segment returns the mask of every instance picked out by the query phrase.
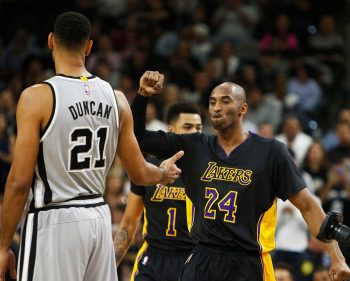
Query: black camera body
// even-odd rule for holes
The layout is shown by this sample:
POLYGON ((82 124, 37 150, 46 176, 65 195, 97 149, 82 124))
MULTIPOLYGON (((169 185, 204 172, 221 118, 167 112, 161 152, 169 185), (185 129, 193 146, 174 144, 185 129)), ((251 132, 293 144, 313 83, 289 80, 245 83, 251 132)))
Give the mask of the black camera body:
POLYGON ((350 228, 347 226, 342 224, 343 222, 343 217, 341 214, 334 212, 328 212, 326 217, 321 226, 318 235, 315 237, 320 241, 328 243, 332 240, 336 240, 339 244, 346 247, 350 247, 350 228))

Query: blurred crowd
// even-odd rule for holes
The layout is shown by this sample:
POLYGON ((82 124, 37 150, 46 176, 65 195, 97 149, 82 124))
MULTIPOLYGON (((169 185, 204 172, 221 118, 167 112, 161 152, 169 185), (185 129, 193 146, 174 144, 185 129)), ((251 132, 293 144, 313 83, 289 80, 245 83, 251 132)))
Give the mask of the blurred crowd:
MULTIPOLYGON (((11 162, 16 132, 15 115, 17 102, 23 88, 43 81, 55 73, 50 52, 46 44, 48 34, 51 30, 55 16, 64 11, 72 10, 82 12, 92 21, 94 46, 91 54, 87 59, 87 67, 89 71, 110 82, 114 88, 122 91, 131 103, 137 92, 139 79, 145 70, 157 70, 165 75, 166 81, 163 93, 152 100, 147 109, 147 128, 151 130, 166 129, 165 115, 169 106, 180 101, 193 101, 201 106, 205 132, 213 133, 207 115, 208 100, 212 88, 223 81, 233 81, 243 86, 246 91, 249 110, 245 120, 245 128, 266 137, 274 137, 287 145, 311 192, 317 196, 325 211, 334 211, 344 214, 344 224, 350 225, 350 97, 347 82, 349 75, 346 70, 347 53, 346 20, 349 3, 345 0, 151 0, 96 0, 54 1, 34 0, 30 1, 0 0, 0 190, 2 194, 11 162)), ((291 280, 321 280, 322 270, 329 266, 329 260, 319 242, 310 236, 299 212, 290 203, 279 201, 278 206, 278 224, 276 236, 276 251, 272 254, 276 267, 276 281, 291 280), (288 273, 292 279, 279 279, 277 270, 288 273)), ((116 229, 124 212, 129 182, 117 159, 106 184, 105 198, 111 208, 113 223, 116 229)), ((139 234, 119 270, 121 281, 128 280, 136 254, 143 237, 139 234)))

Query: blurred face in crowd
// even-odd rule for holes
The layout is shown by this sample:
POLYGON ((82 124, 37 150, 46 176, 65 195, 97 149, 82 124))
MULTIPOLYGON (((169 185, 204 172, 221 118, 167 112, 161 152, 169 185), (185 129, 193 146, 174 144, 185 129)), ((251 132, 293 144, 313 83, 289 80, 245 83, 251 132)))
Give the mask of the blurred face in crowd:
POLYGON ((273 138, 274 134, 273 127, 270 123, 263 123, 259 125, 259 135, 266 138, 273 138))
POLYGON ((312 144, 311 145, 307 154, 308 159, 310 163, 319 163, 323 161, 325 156, 325 152, 323 147, 321 143, 316 142, 312 144))
POLYGON ((298 120, 298 119, 294 118, 288 118, 285 122, 284 126, 283 127, 283 132, 286 136, 288 140, 289 141, 293 141, 297 135, 300 131, 300 124, 298 120))
POLYGON ((336 127, 336 131, 339 141, 341 145, 349 145, 350 143, 350 124, 345 122, 341 122, 343 123, 338 123, 336 127))
POLYGON ((275 269, 275 277, 276 281, 292 281, 294 280, 290 272, 289 271, 289 270, 282 268, 279 268, 275 269))

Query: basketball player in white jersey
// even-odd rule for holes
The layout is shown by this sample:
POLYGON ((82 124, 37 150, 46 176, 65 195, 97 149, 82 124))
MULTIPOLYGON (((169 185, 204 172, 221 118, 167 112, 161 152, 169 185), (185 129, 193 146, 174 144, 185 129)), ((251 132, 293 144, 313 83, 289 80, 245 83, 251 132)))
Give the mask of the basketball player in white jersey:
MULTIPOLYGON (((54 32, 49 35, 48 44, 52 51, 57 75, 39 85, 35 85, 24 90, 18 103, 17 114, 18 133, 12 166, 6 185, 0 234, 0 281, 4 280, 5 271, 9 268, 12 279, 16 277, 15 263, 13 255, 9 249, 16 227, 22 215, 28 195, 31 191, 32 198, 22 230, 22 239, 17 272, 17 281, 117 281, 114 247, 113 247, 110 212, 102 197, 107 174, 117 153, 131 180, 141 185, 151 185, 161 182, 168 183, 174 181, 181 172, 174 163, 184 154, 179 152, 161 164, 162 169, 146 162, 141 153, 134 135, 132 116, 127 100, 121 92, 114 92, 108 83, 90 74, 85 67, 85 58, 91 50, 91 24, 86 17, 78 13, 69 12, 60 15, 55 21, 54 32)), ((156 92, 161 90, 163 79, 156 80, 152 77, 147 77, 150 90, 156 92)))

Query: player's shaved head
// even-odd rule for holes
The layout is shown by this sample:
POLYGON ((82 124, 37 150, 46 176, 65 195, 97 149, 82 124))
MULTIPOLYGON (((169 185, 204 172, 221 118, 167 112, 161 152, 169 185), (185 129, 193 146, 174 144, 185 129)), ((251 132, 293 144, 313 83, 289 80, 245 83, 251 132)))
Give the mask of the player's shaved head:
POLYGON ((245 91, 242 87, 237 84, 230 82, 225 82, 217 86, 213 89, 212 94, 217 91, 224 92, 230 95, 234 96, 234 98, 240 100, 242 104, 246 102, 246 95, 245 91))

